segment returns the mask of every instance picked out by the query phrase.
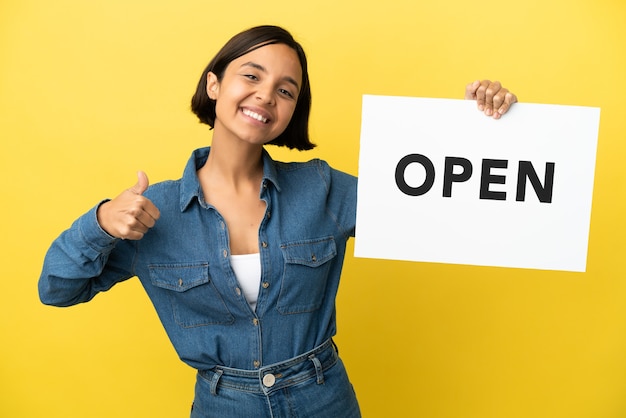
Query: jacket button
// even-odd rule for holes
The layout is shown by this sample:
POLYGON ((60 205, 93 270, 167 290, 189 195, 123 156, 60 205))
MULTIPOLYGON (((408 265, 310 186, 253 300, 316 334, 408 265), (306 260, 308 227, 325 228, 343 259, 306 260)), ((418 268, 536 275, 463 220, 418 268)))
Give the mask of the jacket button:
POLYGON ((267 282, 263 282, 262 285, 263 288, 265 289, 269 288, 270 284, 267 282))

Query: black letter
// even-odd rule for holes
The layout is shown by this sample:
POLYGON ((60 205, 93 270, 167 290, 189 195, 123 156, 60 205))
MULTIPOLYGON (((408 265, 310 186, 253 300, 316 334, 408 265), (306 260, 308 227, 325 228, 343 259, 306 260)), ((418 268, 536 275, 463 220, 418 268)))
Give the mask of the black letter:
POLYGON ((546 164, 544 180, 544 186, 542 187, 537 174, 531 162, 529 161, 520 161, 517 182, 517 192, 516 201, 525 201, 526 181, 527 177, 530 181, 540 202, 545 203, 551 203, 552 198, 555 163, 548 162, 546 164))
POLYGON ((497 192, 489 190, 489 184, 505 184, 505 176, 491 175, 490 170, 492 168, 507 168, 508 164, 508 160, 501 160, 483 159, 481 176, 480 199, 491 200, 506 200, 506 192, 497 192))
POLYGON ((434 166, 428 158, 420 154, 411 154, 402 158, 396 167, 395 176, 396 183, 399 189, 404 193, 410 196, 419 196, 428 192, 434 184, 435 176, 435 171, 434 166), (412 163, 420 163, 424 168, 426 172, 426 177, 423 184, 418 187, 412 187, 407 184, 404 175, 407 166, 412 163))
POLYGON ((444 175, 443 184, 444 182, 443 191, 443 197, 451 197, 452 182, 465 182, 471 177, 473 169, 471 162, 465 158, 455 157, 446 157, 445 162, 444 175), (453 174, 454 166, 461 166, 464 170, 458 174, 453 174))

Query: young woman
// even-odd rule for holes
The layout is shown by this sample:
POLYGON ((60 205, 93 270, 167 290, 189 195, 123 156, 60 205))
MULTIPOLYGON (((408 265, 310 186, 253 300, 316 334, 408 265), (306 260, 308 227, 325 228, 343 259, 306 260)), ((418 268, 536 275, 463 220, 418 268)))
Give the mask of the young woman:
MULTIPOLYGON (((119 282, 137 276, 149 296, 181 360, 198 370, 192 417, 360 417, 358 402, 332 339, 335 333, 335 299, 348 238, 354 235, 356 206, 356 178, 331 168, 326 162, 286 163, 274 161, 264 149, 266 143, 304 150, 313 148, 307 133, 311 99, 306 57, 300 45, 282 28, 262 25, 237 34, 218 53, 203 72, 191 105, 200 120, 214 128, 212 146, 194 151, 180 179, 148 186, 147 176, 140 171, 137 184, 114 199, 102 202, 81 217, 55 240, 47 254, 39 284, 42 303, 64 306, 85 302, 119 282)), ((499 119, 517 99, 499 84, 486 81, 467 85, 466 98, 475 99, 486 114, 499 119)))

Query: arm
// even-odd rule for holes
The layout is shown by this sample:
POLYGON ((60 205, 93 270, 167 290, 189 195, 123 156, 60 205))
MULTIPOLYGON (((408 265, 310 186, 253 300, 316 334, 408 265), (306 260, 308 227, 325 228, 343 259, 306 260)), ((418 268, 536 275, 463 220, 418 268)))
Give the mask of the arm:
POLYGON ((138 183, 112 200, 104 202, 77 219, 69 229, 64 232, 53 242, 46 255, 38 286, 41 301, 45 304, 60 306, 68 306, 90 300, 99 292, 108 290, 116 283, 134 276, 132 265, 136 250, 135 240, 141 239, 146 231, 154 225, 159 216, 159 211, 150 201, 142 196, 148 185, 148 180, 144 173, 140 173, 138 183), (120 240, 127 237, 129 241, 120 240))
POLYGON ((40 299, 45 304, 59 306, 68 306, 91 300, 98 292, 108 290, 117 282, 132 277, 132 272, 129 267, 125 269, 119 266, 117 274, 105 272, 105 267, 111 253, 116 247, 117 239, 107 234, 98 224, 96 218, 97 206, 77 219, 69 229, 65 231, 53 242, 46 255, 38 286, 40 299))

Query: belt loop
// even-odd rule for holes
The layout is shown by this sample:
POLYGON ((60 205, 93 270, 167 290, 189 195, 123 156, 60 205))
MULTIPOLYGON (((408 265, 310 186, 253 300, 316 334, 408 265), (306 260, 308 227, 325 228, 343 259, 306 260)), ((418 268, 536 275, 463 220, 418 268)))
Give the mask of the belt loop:
POLYGON ((313 354, 313 355, 309 356, 309 361, 310 359, 313 363, 316 371, 317 379, 317 384, 322 384, 324 383, 324 379, 322 367, 320 360, 313 354))
POLYGON ((220 379, 224 371, 220 369, 216 369, 218 370, 215 370, 213 376, 211 380, 211 385, 210 390, 212 395, 216 396, 217 394, 217 386, 220 379))

